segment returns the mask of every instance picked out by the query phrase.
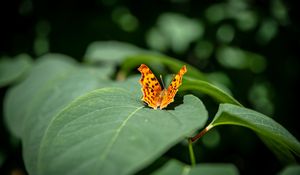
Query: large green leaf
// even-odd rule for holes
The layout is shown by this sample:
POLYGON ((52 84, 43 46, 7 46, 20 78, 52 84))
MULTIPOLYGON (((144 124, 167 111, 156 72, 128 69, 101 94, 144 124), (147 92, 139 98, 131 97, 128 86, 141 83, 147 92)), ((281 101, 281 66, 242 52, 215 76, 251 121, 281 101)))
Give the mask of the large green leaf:
POLYGON ((116 88, 104 88, 92 92, 81 97, 68 106, 61 112, 52 119, 47 128, 46 134, 42 141, 42 145, 38 151, 39 155, 37 164, 31 166, 38 166, 37 174, 107 174, 114 175, 131 174, 144 167, 153 161, 172 146, 197 129, 204 126, 207 119, 207 112, 204 106, 200 100, 192 95, 188 95, 184 97, 183 104, 176 106, 174 110, 154 110, 144 106, 142 102, 127 90, 116 88))
POLYGON ((289 163, 296 162, 292 153, 294 153, 298 156, 300 156, 300 144, 298 140, 283 127, 271 118, 264 115, 255 111, 245 108, 230 104, 221 104, 217 113, 214 119, 210 124, 212 127, 226 124, 237 125, 241 126, 246 127, 256 132, 260 137, 278 157, 283 163, 289 163))
POLYGON ((100 77, 101 70, 88 67, 80 67, 69 57, 57 54, 48 54, 39 59, 32 69, 27 79, 17 86, 11 89, 6 96, 5 105, 5 116, 6 122, 13 134, 22 139, 23 153, 26 167, 29 172, 35 172, 35 167, 41 140, 45 133, 45 131, 53 117, 62 110, 73 100, 77 97, 97 88, 106 86, 110 81, 100 77))
POLYGON ((1 58, 0 61, 0 87, 7 85, 16 81, 17 80, 19 80, 22 76, 28 72, 31 66, 31 59, 28 55, 24 54, 20 54, 14 58, 1 58))
POLYGON ((165 165, 161 168, 152 174, 155 175, 203 175, 222 175, 220 174, 229 175, 237 175, 239 174, 237 169, 234 165, 230 164, 208 164, 206 163, 197 165, 194 167, 189 166, 191 165, 186 165, 180 162, 175 160, 171 160, 165 165))

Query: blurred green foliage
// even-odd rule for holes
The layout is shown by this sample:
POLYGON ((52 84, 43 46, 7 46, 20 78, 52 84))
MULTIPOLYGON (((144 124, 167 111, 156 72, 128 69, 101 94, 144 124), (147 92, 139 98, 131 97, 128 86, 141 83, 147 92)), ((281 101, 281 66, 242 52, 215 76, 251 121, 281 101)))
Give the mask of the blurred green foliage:
MULTIPOLYGON (((296 115, 299 92, 297 86, 300 73, 299 49, 300 43, 299 24, 296 2, 279 0, 261 1, 238 0, 210 1, 181 0, 145 1, 96 0, 86 1, 76 1, 22 0, 3 2, 1 13, 0 52, 1 58, 15 58, 22 53, 26 53, 35 58, 49 52, 57 52, 72 56, 81 62, 87 57, 92 60, 93 56, 86 50, 89 45, 95 41, 118 40, 138 46, 129 45, 122 55, 128 53, 143 53, 149 49, 177 58, 190 64, 205 72, 212 83, 232 94, 244 105, 274 118, 298 138, 300 138, 296 115)), ((266 150, 260 141, 246 131, 235 127, 225 131, 221 128, 203 138, 203 144, 198 144, 198 150, 204 157, 210 154, 210 158, 198 158, 202 161, 218 162, 222 161, 235 163, 243 174, 251 174, 257 171, 252 169, 253 164, 264 173, 273 174, 281 169, 272 154, 266 150), (253 152, 262 156, 258 161, 253 152), (243 137, 236 141, 237 135, 248 136, 243 137), (220 160, 218 155, 222 154, 224 158, 220 160), (239 154, 234 150, 239 150, 239 154)), ((15 152, 7 149, 11 143, 7 143, 0 147, 0 159, 15 152)), ((106 57, 108 61, 118 57, 120 52, 106 51, 106 57)), ((3 123, 1 123, 3 141, 9 140, 3 123)), ((214 103, 207 100, 207 108, 215 109, 214 103)), ((7 91, 6 87, 2 87, 1 91, 7 91)), ((118 46, 112 42, 114 48, 118 46)))

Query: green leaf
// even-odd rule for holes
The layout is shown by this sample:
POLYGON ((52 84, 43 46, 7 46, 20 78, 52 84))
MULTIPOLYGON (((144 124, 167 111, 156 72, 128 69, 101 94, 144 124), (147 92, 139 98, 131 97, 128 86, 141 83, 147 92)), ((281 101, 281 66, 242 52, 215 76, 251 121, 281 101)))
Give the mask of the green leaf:
POLYGON ((185 65, 187 66, 187 71, 186 75, 192 77, 199 79, 206 80, 205 75, 193 66, 189 65, 186 63, 176 59, 169 57, 161 55, 155 55, 147 54, 149 55, 144 54, 142 55, 138 55, 130 56, 122 63, 121 68, 121 73, 125 75, 122 76, 126 76, 130 70, 131 70, 138 67, 142 63, 150 65, 159 64, 163 64, 169 68, 172 72, 177 73, 182 66, 185 65))
POLYGON ((255 111, 245 108, 230 104, 221 104, 217 113, 214 119, 210 125, 214 127, 215 126, 228 124, 241 126, 246 127, 256 132, 260 137, 267 145, 278 157, 283 163, 290 163, 295 162, 294 157, 292 153, 294 153, 298 156, 300 156, 300 144, 298 140, 283 127, 271 118, 264 115, 255 111))
POLYGON ((237 105, 242 106, 239 102, 227 93, 222 90, 219 88, 205 81, 193 79, 193 78, 184 77, 182 86, 180 88, 181 91, 192 90, 198 91, 202 93, 206 94, 212 97, 221 103, 229 103, 237 105))
POLYGON ((0 59, 0 87, 2 87, 10 84, 18 80, 24 76, 30 69, 31 65, 31 57, 25 54, 21 54, 12 59, 10 58, 5 58, 5 57, 0 59))
POLYGON ((299 175, 300 173, 300 166, 298 165, 290 165, 292 166, 288 166, 281 171, 278 175, 299 175))
POLYGON ((89 63, 102 62, 117 64, 121 62, 126 58, 129 56, 149 52, 138 47, 130 44, 116 41, 98 41, 90 44, 88 47, 84 57, 84 60, 89 63))
POLYGON ((75 62, 67 57, 50 55, 46 55, 38 60, 33 66, 31 71, 27 78, 20 84, 10 89, 6 96, 5 101, 4 108, 5 118, 9 128, 15 136, 21 137, 22 134, 23 120, 27 112, 30 108, 31 103, 33 103, 34 98, 38 99, 37 93, 39 89, 49 87, 50 80, 54 80, 57 76, 66 72, 74 66, 75 62))
POLYGON ((39 59, 34 65, 30 74, 21 84, 10 89, 6 97, 4 110, 6 123, 13 134, 22 139, 23 154, 26 167, 29 172, 35 172, 35 167, 40 143, 51 120, 72 101, 76 98, 90 91, 98 88, 107 86, 110 82, 109 80, 99 78, 99 70, 88 67, 79 67, 74 60, 66 56, 57 54, 48 54, 39 59))
POLYGON ((180 162, 175 160, 171 160, 165 165, 161 168, 152 174, 155 175, 202 175, 200 174, 207 175, 217 175, 221 174, 232 175, 238 175, 239 173, 237 169, 234 165, 230 164, 209 164, 205 163, 192 167, 188 165, 186 165, 180 162))
MULTIPOLYGON (((84 69, 86 69, 89 73, 90 75, 91 73, 94 78, 98 78, 99 80, 111 80, 111 76, 112 76, 114 72, 114 68, 112 66, 98 65, 84 65, 84 69)), ((106 81, 104 82, 107 83, 106 81)))
POLYGON ((110 87, 122 88, 127 90, 132 96, 138 99, 141 99, 142 95, 141 86, 139 82, 140 76, 136 75, 134 75, 129 77, 124 81, 116 81, 111 84, 110 87))
POLYGON ((184 96, 183 104, 179 105, 173 110, 154 110, 144 106, 140 99, 126 90, 117 88, 104 88, 92 92, 83 96, 76 100, 68 106, 63 111, 53 118, 49 124, 41 145, 37 164, 38 170, 35 174, 116 174, 120 175, 125 174, 132 174, 144 167, 152 162, 167 150, 179 141, 204 125, 207 119, 207 112, 202 102, 197 98, 191 95, 184 96))

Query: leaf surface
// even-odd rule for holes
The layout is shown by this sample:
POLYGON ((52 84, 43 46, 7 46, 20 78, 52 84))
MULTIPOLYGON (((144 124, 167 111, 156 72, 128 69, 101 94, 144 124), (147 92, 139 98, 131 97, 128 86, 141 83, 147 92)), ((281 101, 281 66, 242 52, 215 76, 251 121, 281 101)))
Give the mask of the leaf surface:
POLYGON ((217 100, 218 102, 223 103, 228 103, 237 105, 242 106, 239 102, 230 95, 221 89, 210 83, 206 81, 199 80, 191 78, 185 77, 183 80, 183 84, 181 88, 179 89, 182 91, 189 90, 193 90, 198 91, 202 93, 206 94, 217 100))
POLYGON ((14 58, 1 58, 0 61, 0 87, 2 87, 14 82, 18 80, 23 76, 30 70, 31 64, 31 59, 28 55, 24 54, 20 54, 14 58))
POLYGON ((299 175, 300 173, 300 165, 291 165, 286 167, 279 173, 277 174, 279 175, 299 175))
POLYGON ((238 175, 239 173, 237 169, 234 165, 230 164, 219 164, 215 163, 215 164, 202 163, 193 167, 189 166, 191 165, 186 165, 180 162, 175 160, 170 160, 172 161, 167 162, 164 166, 152 174, 155 175, 202 175, 200 174, 207 175, 217 175, 221 174, 232 175, 238 175))
POLYGON ((293 153, 300 157, 300 144, 298 140, 282 126, 271 118, 264 115, 258 112, 242 107, 230 104, 221 104, 217 113, 210 125, 215 126, 227 124, 233 125, 237 125, 249 128, 250 129, 257 133, 262 140, 278 157, 283 163, 291 163, 296 162, 294 158, 293 153))
POLYGON ((140 99, 130 93, 126 90, 118 88, 104 88, 92 92, 83 96, 72 103, 53 119, 48 127, 39 152, 38 167, 38 174, 122 174, 131 174, 139 170, 149 164, 162 154, 173 145, 204 125, 207 119, 207 112, 201 101, 197 98, 191 95, 185 96, 183 104, 176 106, 174 110, 154 110, 144 106, 140 99))

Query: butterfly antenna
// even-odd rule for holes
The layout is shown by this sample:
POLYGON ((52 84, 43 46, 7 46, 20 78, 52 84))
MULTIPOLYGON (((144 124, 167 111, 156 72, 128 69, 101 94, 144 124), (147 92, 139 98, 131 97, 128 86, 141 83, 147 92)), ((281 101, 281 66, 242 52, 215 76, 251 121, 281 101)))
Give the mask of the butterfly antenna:
POLYGON ((163 89, 165 89, 165 85, 161 74, 160 77, 162 83, 163 89))

